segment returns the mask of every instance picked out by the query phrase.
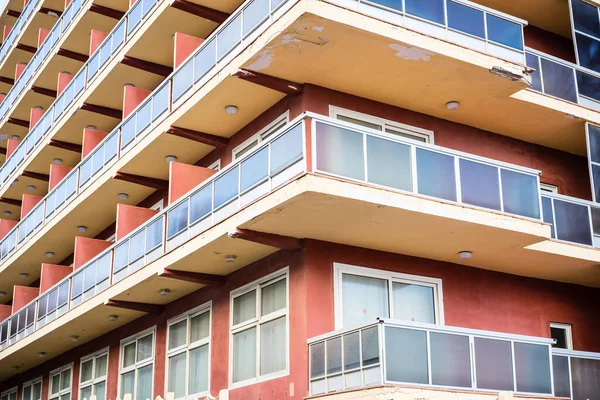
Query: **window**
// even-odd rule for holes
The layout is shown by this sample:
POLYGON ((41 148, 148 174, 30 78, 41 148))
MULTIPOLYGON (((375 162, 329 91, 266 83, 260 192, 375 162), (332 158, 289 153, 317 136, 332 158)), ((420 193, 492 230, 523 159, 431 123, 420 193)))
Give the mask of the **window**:
POLYGON ((79 386, 80 394, 79 399, 81 400, 90 399, 91 395, 95 395, 97 400, 106 400, 106 386, 108 362, 108 347, 94 354, 81 359, 80 372, 80 382, 79 386))
POLYGON ((361 324, 373 322, 378 318, 388 318, 407 321, 436 324, 443 324, 443 314, 442 283, 440 279, 409 275, 340 264, 334 264, 336 309, 336 329, 361 324))
POLYGON ((218 159, 216 161, 211 164, 206 168, 211 169, 218 171, 220 170, 221 166, 221 161, 222 160, 218 159))
POLYGON ((41 400, 42 378, 42 376, 31 381, 27 382, 23 384, 23 395, 22 400, 41 400))
POLYGON ((551 345, 556 348, 568 349, 573 350, 571 330, 572 331, 570 324, 558 323, 551 322, 550 325, 551 337, 556 340, 556 344, 551 345))
POLYGON ((51 372, 50 377, 49 400, 57 399, 58 400, 71 400, 72 370, 72 364, 69 364, 51 372))
POLYGON ((600 73, 600 53, 598 49, 600 45, 600 22, 598 10, 596 6, 581 0, 571 0, 571 9, 573 24, 577 60, 579 65, 600 73))
POLYGON ((153 389, 154 338, 155 327, 121 341, 121 347, 119 398, 123 398, 127 394, 131 394, 133 400, 151 400, 153 389))
POLYGON ((288 366, 288 276, 287 270, 283 273, 278 272, 237 290, 231 294, 231 337, 232 355, 230 376, 233 384, 246 384, 281 376, 287 374, 288 366))
POLYGON ((210 358, 210 339, 211 325, 210 321, 211 313, 210 304, 202 306, 172 320, 168 324, 167 349, 167 392, 173 392, 176 399, 186 398, 195 399, 209 392, 210 358))
POLYGON ((540 183, 540 189, 542 192, 551 193, 558 193, 558 188, 557 186, 545 183, 540 183))
POLYGON ((244 155, 248 153, 262 142, 270 137, 289 122, 289 111, 287 111, 257 133, 247 140, 235 148, 234 148, 232 152, 234 161, 240 158, 244 155))
POLYGON ((330 117, 343 121, 368 128, 387 133, 392 135, 410 139, 426 143, 434 143, 434 135, 433 131, 428 130, 392 121, 361 113, 329 105, 330 117))
POLYGON ((17 387, 15 387, 13 388, 8 390, 4 392, 0 395, 0 400, 17 400, 17 387))

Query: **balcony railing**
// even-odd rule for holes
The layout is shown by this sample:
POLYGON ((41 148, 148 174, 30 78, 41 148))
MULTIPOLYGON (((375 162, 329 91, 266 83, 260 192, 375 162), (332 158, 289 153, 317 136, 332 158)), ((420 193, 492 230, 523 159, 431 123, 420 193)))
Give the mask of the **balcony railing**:
POLYGON ((431 0, 427 1, 417 0, 330 0, 352 9, 357 9, 366 14, 390 21, 427 34, 436 37, 498 57, 521 64, 525 64, 523 29, 527 22, 511 16, 466 0, 431 0))
POLYGON ((596 247, 600 247, 600 205, 593 202, 556 194, 544 193, 542 197, 543 221, 552 224, 552 237, 556 239, 596 247))
POLYGON ((591 400, 597 398, 600 391, 600 379, 598 378, 600 373, 600 353, 596 353, 576 351, 560 349, 553 349, 554 396, 570 398, 574 400, 587 399, 591 400))
POLYGON ((537 91, 571 102, 600 111, 600 74, 582 67, 532 49, 526 48, 526 54, 527 66, 536 69, 532 76, 532 83, 531 88, 537 91))
MULTIPOLYGON (((220 171, 208 180, 75 271, 0 324, 0 349, 9 346, 130 275, 187 240, 198 235, 259 197, 270 192, 305 170, 304 119, 298 118, 250 153, 220 171)), ((96 152, 112 154, 114 147, 109 136, 96 152)), ((70 188, 68 176, 62 181, 66 188, 70 188)), ((92 154, 82 163, 85 164, 94 158, 92 154)), ((66 196, 72 192, 68 189, 61 189, 66 196)), ((79 180, 79 187, 86 184, 79 180)))
POLYGON ((38 5, 44 1, 42 0, 31 0, 26 3, 21 13, 6 39, 2 44, 0 48, 0 65, 4 63, 5 59, 10 52, 13 48, 16 43, 17 38, 22 32, 23 28, 33 14, 38 5))
POLYGON ((446 388, 488 391, 512 391, 523 394, 553 395, 553 384, 551 362, 551 339, 524 336, 435 325, 385 320, 364 326, 333 332, 309 340, 309 370, 310 394, 314 395, 374 385, 389 384, 403 384, 446 388))

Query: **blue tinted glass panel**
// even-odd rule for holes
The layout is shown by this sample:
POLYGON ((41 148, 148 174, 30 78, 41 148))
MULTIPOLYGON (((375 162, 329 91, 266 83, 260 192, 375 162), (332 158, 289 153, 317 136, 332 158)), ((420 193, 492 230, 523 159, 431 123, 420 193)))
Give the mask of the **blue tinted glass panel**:
POLYGON ((377 184, 408 191, 412 191, 412 182, 411 163, 410 146, 389 140, 371 136, 367 136, 367 161, 368 181, 377 184))
POLYGON ((588 245, 592 245, 592 239, 589 210, 587 206, 572 203, 556 199, 555 198, 554 203, 555 226, 557 238, 563 240, 588 245))
POLYGON ((232 49, 241 39, 241 15, 239 15, 226 26, 217 36, 218 50, 217 58, 220 59, 232 49))
POLYGON ((431 21, 438 23, 443 24, 445 23, 444 12, 444 4, 443 0, 405 0, 406 12, 415 16, 431 21))
POLYGON ((484 16, 483 12, 452 1, 447 1, 448 23, 448 27, 467 33, 481 38, 485 38, 484 16))
POLYGON ((237 166, 231 170, 224 175, 219 178, 215 181, 214 188, 215 193, 214 206, 216 208, 220 206, 236 196, 238 193, 238 168, 237 166))
POLYGON ((460 160, 460 177, 462 201, 464 203, 497 210, 501 210, 500 197, 499 176, 497 167, 479 163, 463 159, 460 160))
POLYGON ((208 185, 198 192, 194 194, 191 198, 190 223, 194 222, 206 215, 212 210, 212 185, 208 185))
POLYGON ((193 64, 192 60, 190 60, 181 67, 173 77, 173 100, 175 101, 183 94, 193 85, 193 81, 192 77, 193 73, 193 64))
POLYGON ((541 58, 541 65, 543 73, 544 91, 547 94, 558 97, 565 100, 573 102, 577 102, 577 98, 575 86, 575 77, 572 69, 563 65, 541 58))
POLYGON ((597 72, 600 72, 600 41, 594 39, 584 35, 577 33, 576 34, 577 49, 579 58, 579 65, 590 69, 597 72))
POLYGON ((146 251, 150 250, 162 243, 163 235, 163 218, 160 218, 154 222, 146 228, 146 251))
POLYGON ((104 142, 103 147, 104 145, 105 162, 107 162, 111 159, 116 156, 118 150, 117 139, 118 141, 118 136, 114 133, 108 140, 104 142))
POLYGON ((296 126, 282 136, 278 138, 271 143, 271 175, 277 172, 302 156, 303 153, 302 126, 301 124, 296 126))
POLYGON ((593 36, 600 37, 600 24, 598 10, 595 6, 581 0, 572 0, 571 4, 575 29, 593 36))
POLYGON ((111 50, 113 54, 120 46, 124 41, 125 35, 125 24, 123 21, 114 31, 113 33, 111 46, 111 50))
POLYGON ((454 161, 454 157, 418 148, 417 149, 417 165, 418 193, 443 199, 454 201, 457 200, 454 161))
POLYGON ((117 272, 124 268, 128 265, 128 242, 126 242, 116 247, 114 253, 114 257, 113 272, 117 272))
POLYGON ((535 90, 542 92, 541 75, 540 71, 539 58, 531 53, 526 53, 526 65, 531 68, 536 69, 532 74, 532 84, 530 87, 535 90))
POLYGON ((590 153, 590 158, 592 162, 600 163, 600 126, 593 125, 588 123, 588 145, 590 153))
POLYGON ((139 133, 148 126, 149 126, 152 118, 151 115, 152 102, 150 100, 137 111, 137 128, 136 126, 137 133, 139 133))
POLYGON ((216 39, 212 39, 211 41, 204 45, 202 49, 194 58, 195 69, 194 70, 194 81, 196 81, 203 77, 216 63, 216 39))
POLYGON ((488 39, 518 50, 523 50, 522 26, 518 24, 490 14, 486 14, 488 34, 488 39))
POLYGON ((128 31, 127 29, 128 34, 132 34, 131 33, 137 26, 141 20, 142 14, 142 1, 137 1, 133 7, 130 11, 128 18, 128 31))
POLYGON ((169 105, 169 85, 164 85, 153 97, 153 107, 152 116, 153 120, 155 119, 168 109, 169 105))
POLYGON ((244 36, 248 33, 258 25, 260 21, 267 17, 269 13, 269 0, 254 0, 251 4, 246 7, 243 12, 243 32, 244 36))
POLYGON ((551 228, 551 232, 552 238, 556 238, 555 234, 554 225, 554 221, 552 203, 552 199, 551 199, 547 197, 542 197, 542 205, 543 221, 552 225, 551 228))
POLYGON ((188 221, 188 201, 185 201, 179 205, 171 210, 168 214, 168 238, 172 237, 187 227, 188 221))
POLYGON ((538 184, 536 176, 528 175, 513 171, 501 169, 501 174, 503 203, 505 212, 537 219, 540 218, 538 184))
POLYGON ((97 264, 97 277, 96 282, 100 282, 108 278, 110 272, 111 254, 110 252, 98 259, 97 264))
POLYGON ((96 263, 93 263, 84 268, 84 291, 86 291, 95 285, 96 273, 96 263))
POLYGON ((361 180, 365 180, 363 141, 363 134, 345 128, 317 122, 316 127, 317 169, 326 172, 354 179, 361 180))
POLYGON ((135 137, 135 115, 129 119, 122 125, 121 132, 121 149, 125 148, 135 137))
POLYGON ((370 0, 370 2, 386 7, 399 11, 403 11, 402 2, 402 0, 370 0))
POLYGON ((244 191, 256 184, 268 176, 268 148, 266 147, 254 154, 248 159, 241 163, 241 179, 240 190, 244 191))
POLYGON ((130 247, 129 262, 132 263, 137 260, 141 258, 144 254, 145 250, 145 232, 146 231, 142 230, 130 238, 130 247))
POLYGON ((580 71, 576 71, 578 90, 579 90, 579 94, 593 99, 600 102, 600 79, 594 76, 585 73, 580 71))

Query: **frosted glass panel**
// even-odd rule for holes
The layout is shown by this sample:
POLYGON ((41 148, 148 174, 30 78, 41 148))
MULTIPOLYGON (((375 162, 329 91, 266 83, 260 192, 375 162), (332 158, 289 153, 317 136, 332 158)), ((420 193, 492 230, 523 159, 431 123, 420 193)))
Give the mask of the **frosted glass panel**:
POLYGON ((388 290, 388 284, 387 280, 380 279, 348 274, 342 274, 342 281, 343 313, 343 322, 344 326, 350 326, 360 324, 366 322, 375 322, 376 318, 380 317, 385 318, 389 317, 388 290))
POLYGON ((364 167, 363 134, 347 129, 316 122, 317 168, 322 171, 354 179, 361 180, 365 180, 364 167))
POLYGON ((432 384, 436 385, 462 387, 471 387, 470 345, 468 336, 446 334, 431 332, 430 337, 432 380, 432 384))
POLYGON ((600 393, 600 360, 587 359, 581 358, 571 357, 572 386, 573 390, 573 400, 594 400, 598 398, 598 393, 600 393))
POLYGON ((349 370, 361 367, 360 366, 360 332, 356 332, 343 336, 343 343, 344 365, 344 370, 349 370))
POLYGON ((426 332, 417 330, 399 328, 386 326, 385 331, 386 369, 386 380, 391 382, 414 383, 424 384, 428 383, 428 366, 427 353, 426 332))
POLYGON ((498 168, 488 165, 463 159, 459 159, 460 169, 460 178, 462 202, 468 204, 497 210, 501 210, 500 197, 500 192, 498 168))
POLYGON ((554 392, 555 396, 560 397, 570 397, 570 390, 569 367, 569 361, 568 357, 558 356, 554 355, 552 361, 553 359, 553 370, 554 388, 554 392))
POLYGON ((401 320, 431 323, 435 323, 435 318, 434 297, 433 288, 431 287, 393 282, 392 288, 393 292, 392 294, 394 309, 394 313, 393 318, 401 320))
POLYGON ((549 351, 549 347, 542 345, 515 342, 514 346, 517 387, 517 391, 524 392, 552 394, 549 351))
POLYGON ((477 387, 482 389, 503 390, 513 390, 513 382, 512 359, 511 343, 507 341, 481 338, 475 338, 475 359, 477 382, 477 387))
POLYGON ((540 218, 539 199, 539 191, 538 182, 536 177, 509 170, 501 169, 502 192, 504 207, 504 211, 509 213, 537 219, 540 218))
POLYGON ((454 163, 454 157, 418 148, 417 151, 417 165, 418 187, 418 193, 452 201, 456 201, 456 187, 454 163))
POLYGON ((412 189, 411 166, 410 146, 384 139, 371 136, 367 136, 367 159, 368 181, 377 184, 392 187, 397 189, 411 191, 412 189))
POLYGON ((327 373, 328 375, 337 373, 342 371, 342 348, 341 337, 337 337, 326 341, 327 367, 327 373))
POLYGON ((322 343, 317 343, 310 346, 310 377, 313 378, 323 376, 325 373, 325 342, 320 342, 322 343))

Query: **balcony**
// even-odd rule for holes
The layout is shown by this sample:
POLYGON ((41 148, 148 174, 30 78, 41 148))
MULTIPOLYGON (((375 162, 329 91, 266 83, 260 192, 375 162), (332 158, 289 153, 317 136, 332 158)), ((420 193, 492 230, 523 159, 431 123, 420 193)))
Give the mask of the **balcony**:
POLYGON ((592 398, 600 391, 599 380, 592 378, 600 366, 600 354, 586 353, 585 358, 580 358, 582 353, 553 351, 551 345, 552 339, 523 336, 453 327, 386 320, 362 326, 333 332, 308 340, 310 367, 309 378, 311 396, 380 385, 406 385, 434 389, 465 390, 486 392, 513 391, 516 395, 537 398, 546 398, 550 396, 570 397, 571 392, 574 399, 592 398))

